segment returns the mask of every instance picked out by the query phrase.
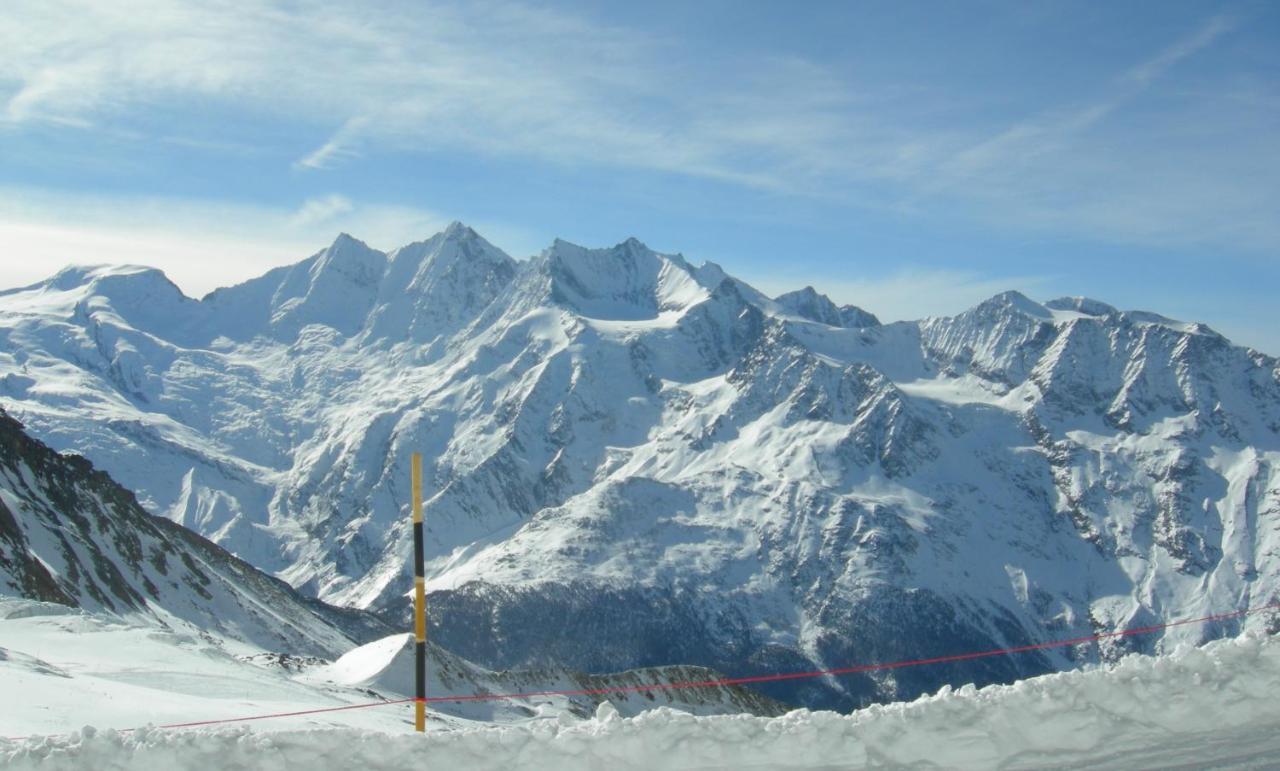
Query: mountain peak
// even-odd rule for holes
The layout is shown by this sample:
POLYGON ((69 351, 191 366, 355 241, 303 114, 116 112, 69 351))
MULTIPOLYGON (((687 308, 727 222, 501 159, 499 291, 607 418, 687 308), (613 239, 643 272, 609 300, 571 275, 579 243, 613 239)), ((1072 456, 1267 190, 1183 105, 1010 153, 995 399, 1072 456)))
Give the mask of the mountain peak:
POLYGON ((1052 314, 1047 307, 1032 300, 1017 290, 1008 290, 992 297, 976 306, 970 311, 986 311, 997 310, 1010 311, 1039 320, 1048 320, 1052 318, 1052 314))
POLYGON ((841 326, 839 309, 826 295, 819 293, 811 286, 805 286, 804 288, 777 296, 774 301, 786 311, 803 318, 832 326, 841 326))
POLYGON ((482 259, 492 262, 510 262, 510 257, 489 242, 471 227, 455 219, 445 229, 424 240, 411 243, 398 248, 389 253, 394 273, 396 265, 403 265, 407 259, 415 263, 447 257, 465 256, 471 259, 482 259), (445 249, 446 244, 454 245, 452 249, 445 249))
POLYGON ((841 318, 843 327, 848 328, 876 327, 882 324, 876 315, 857 306, 847 304, 840 307, 841 318))
POLYGON ((176 288, 166 274, 157 268, 130 264, 93 264, 89 265, 67 265, 44 283, 46 287, 62 291, 66 291, 90 285, 100 285, 106 282, 114 282, 123 278, 170 285, 176 288))
POLYGON ((316 323, 329 326, 345 335, 350 335, 359 329, 372 303, 387 262, 386 254, 345 233, 341 233, 330 246, 302 262, 287 268, 276 278, 270 273, 256 281, 265 281, 271 293, 269 304, 269 325, 284 339, 292 339, 304 325, 316 323))
POLYGON ((479 234, 472 228, 459 220, 454 220, 441 232, 445 237, 451 239, 467 239, 478 238, 479 234))
POLYGON ((340 234, 330 246, 318 254, 309 271, 313 281, 323 272, 337 272, 349 280, 363 286, 373 283, 381 274, 385 267, 386 254, 351 236, 345 232, 340 234))
POLYGON ((806 319, 835 327, 852 328, 878 326, 880 322, 874 315, 853 305, 836 306, 832 300, 809 285, 799 290, 780 295, 773 300, 786 311, 806 319))
POLYGON ((339 255, 353 255, 384 254, 370 246, 365 242, 345 232, 340 232, 326 249, 322 250, 321 254, 332 256, 339 255))
POLYGON ((188 316, 188 307, 196 304, 159 269, 134 265, 89 265, 67 267, 48 279, 28 287, 8 291, 0 294, 9 295, 28 293, 35 306, 50 310, 59 307, 89 313, 106 308, 132 325, 163 337, 176 333, 174 318, 188 316))
POLYGON ((710 292, 699 280, 695 272, 681 256, 658 254, 633 237, 609 249, 588 249, 557 238, 543 254, 553 300, 590 318, 622 320, 652 319, 662 312, 684 308, 706 299, 710 292))
POLYGON ((368 328, 372 337, 391 339, 404 338, 424 342, 438 335, 455 330, 478 314, 516 274, 516 262, 468 226, 455 220, 444 230, 426 240, 407 245, 392 252, 382 281, 378 303, 371 313, 368 328))
POLYGON ((344 231, 340 231, 334 240, 332 246, 338 246, 349 243, 364 246, 367 248, 367 244, 344 231))

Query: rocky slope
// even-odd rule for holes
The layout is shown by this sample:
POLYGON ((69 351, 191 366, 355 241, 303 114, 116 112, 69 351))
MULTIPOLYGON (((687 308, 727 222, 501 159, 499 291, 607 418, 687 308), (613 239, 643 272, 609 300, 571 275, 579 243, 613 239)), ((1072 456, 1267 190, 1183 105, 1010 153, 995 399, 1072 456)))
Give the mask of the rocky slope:
POLYGON ((25 433, 18 422, 0 411, 0 595, 47 602, 97 612, 147 617, 162 624, 174 621, 271 650, 289 650, 306 654, 338 656, 361 640, 390 631, 375 618, 327 606, 299 595, 285 583, 266 575, 189 530, 143 511, 133 496, 81 456, 60 455, 25 433))

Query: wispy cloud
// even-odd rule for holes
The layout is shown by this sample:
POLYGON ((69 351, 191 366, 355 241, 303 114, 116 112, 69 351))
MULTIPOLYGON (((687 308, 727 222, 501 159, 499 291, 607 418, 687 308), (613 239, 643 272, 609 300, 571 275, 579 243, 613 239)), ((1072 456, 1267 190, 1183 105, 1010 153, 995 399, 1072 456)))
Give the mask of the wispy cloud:
POLYGON ((332 194, 319 198, 307 199, 291 220, 291 225, 304 228, 323 223, 329 222, 338 216, 351 212, 354 207, 350 199, 344 196, 336 194, 332 194))
POLYGON ((362 127, 367 123, 367 118, 355 117, 348 120, 323 144, 294 163, 294 169, 324 169, 332 167, 341 158, 351 158, 357 155, 353 145, 362 127))
POLYGON ((1124 80, 1140 87, 1147 86, 1180 62, 1212 44, 1223 35, 1231 31, 1240 22, 1236 18, 1226 15, 1219 15, 1211 18, 1192 34, 1177 41, 1149 59, 1134 67, 1125 74, 1124 80))
POLYGON ((167 99, 198 97, 264 116, 280 115, 335 129, 319 146, 299 147, 296 170, 324 170, 357 156, 362 145, 431 149, 462 149, 486 154, 531 157, 562 163, 634 167, 703 177, 772 190, 813 193, 829 184, 829 170, 876 176, 911 153, 913 135, 858 116, 856 108, 892 115, 901 105, 880 102, 868 87, 843 81, 821 66, 798 57, 751 51, 709 67, 677 40, 659 38, 508 0, 463 4, 437 0, 409 5, 381 4, 377 13, 307 0, 284 6, 265 0, 242 0, 231 14, 221 3, 196 4, 170 0, 124 0, 98 5, 68 0, 13 0, 0 11, 0 83, 12 86, 3 114, 10 124, 69 119, 89 124, 118 119, 167 99))
POLYGON ((1011 124, 993 127, 960 99, 927 121, 917 119, 925 104, 941 103, 940 94, 841 75, 803 57, 744 51, 708 63, 677 39, 662 38, 511 0, 378 3, 377 10, 311 0, 186 3, 181 0, 8 0, 0 15, 0 123, 20 127, 50 121, 93 127, 120 121, 154 103, 191 98, 215 102, 258 120, 284 119, 330 133, 327 140, 295 147, 295 171, 330 170, 376 148, 457 151, 582 166, 634 168, 707 178, 741 186, 903 211, 943 210, 1001 228, 1080 233, 1103 239, 1168 244, 1195 242, 1273 251, 1280 246, 1280 227, 1266 205, 1280 193, 1280 172, 1264 108, 1199 101, 1177 105, 1126 128, 1109 125, 1179 65, 1231 34, 1240 23, 1220 15, 1098 84, 1093 97, 1039 109, 1011 124), (1215 133, 1215 142, 1195 141, 1195 163, 1183 163, 1189 146, 1175 128, 1193 123, 1215 133), (1268 148, 1254 174, 1242 180, 1235 169, 1257 155, 1257 144, 1268 148))
POLYGON ((952 201, 970 218, 1007 230, 1065 234, 1078 238, 1163 247, 1197 246, 1272 255, 1280 246, 1280 220, 1268 213, 1269 203, 1280 194, 1280 142, 1267 126, 1274 122, 1274 108, 1262 103, 1233 99, 1224 94, 1188 99, 1176 89, 1143 101, 1180 64, 1205 50, 1240 26, 1238 19, 1216 15, 1185 36, 1098 86, 1093 100, 1054 105, 974 141, 955 147, 950 155, 924 167, 907 185, 919 196, 952 201))
POLYGON ((997 167, 1021 169, 1028 163, 1067 152, 1071 143, 1146 90, 1161 76, 1177 64, 1209 45, 1232 28, 1236 22, 1220 15, 1211 19, 1196 31, 1121 74, 1092 102, 1054 107, 999 131, 996 135, 961 150, 942 165, 941 185, 952 187, 968 184, 997 167))

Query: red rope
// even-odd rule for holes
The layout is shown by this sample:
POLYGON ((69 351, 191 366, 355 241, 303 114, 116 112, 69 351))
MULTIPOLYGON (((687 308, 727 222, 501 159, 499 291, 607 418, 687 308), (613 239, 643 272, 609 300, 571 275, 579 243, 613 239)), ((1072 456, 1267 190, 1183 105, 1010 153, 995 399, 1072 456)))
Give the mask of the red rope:
MULTIPOLYGON (((1000 648, 968 653, 820 670, 695 681, 685 681, 588 689, 531 691, 507 693, 428 697, 422 700, 427 703, 454 703, 492 701, 552 696, 587 696, 752 684, 890 670, 910 667, 962 661, 1091 643, 1107 639, 1149 634, 1178 626, 1236 618, 1262 611, 1280 609, 1280 602, 1242 610, 1118 631, 1008 648, 1000 648)), ((230 718, 167 724, 156 727, 165 729, 178 729, 328 713, 402 704, 415 703, 417 699, 404 699, 230 718)), ((9 741, 21 741, 29 737, 10 737, 9 741)), ((139 729, 120 729, 121 734, 139 729)))
MULTIPOLYGON (((251 716, 161 725, 157 728, 175 729, 277 718, 301 716, 360 709, 398 704, 413 703, 417 699, 405 699, 367 703, 326 708, 322 708, 251 716)), ((138 729, 125 729, 121 732, 133 731, 138 729)))
POLYGON ((722 686, 751 684, 888 670, 942 663, 947 663, 1054 648, 1065 647, 1112 638, 1147 634, 1178 626, 1234 618, 1269 609, 1280 609, 1279 603, 1244 610, 1119 631, 1028 645, 928 658, 801 672, 783 673, 699 681, 689 681, 593 689, 533 691, 520 693, 442 697, 428 697, 427 702, 466 702, 559 695, 576 696, 722 686))

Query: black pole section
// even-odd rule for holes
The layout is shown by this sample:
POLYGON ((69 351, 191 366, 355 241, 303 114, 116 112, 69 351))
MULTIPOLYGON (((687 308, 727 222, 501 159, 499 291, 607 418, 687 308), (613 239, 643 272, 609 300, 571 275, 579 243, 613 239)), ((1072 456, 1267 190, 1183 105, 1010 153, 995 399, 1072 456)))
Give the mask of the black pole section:
MULTIPOLYGON (((421 700, 426 698, 426 658, 425 617, 424 608, 417 611, 418 619, 417 623, 418 629, 416 644, 416 698, 421 700)), ((424 527, 423 522, 417 520, 414 524, 415 572, 415 584, 424 589, 424 527)), ((416 603, 421 607, 424 603, 416 603)))
POLYGON ((424 563, 425 559, 424 530, 422 510, 422 488, 421 455, 413 452, 411 461, 414 552, 415 641, 415 729, 419 732, 425 732, 426 680, 426 639, 424 563))

